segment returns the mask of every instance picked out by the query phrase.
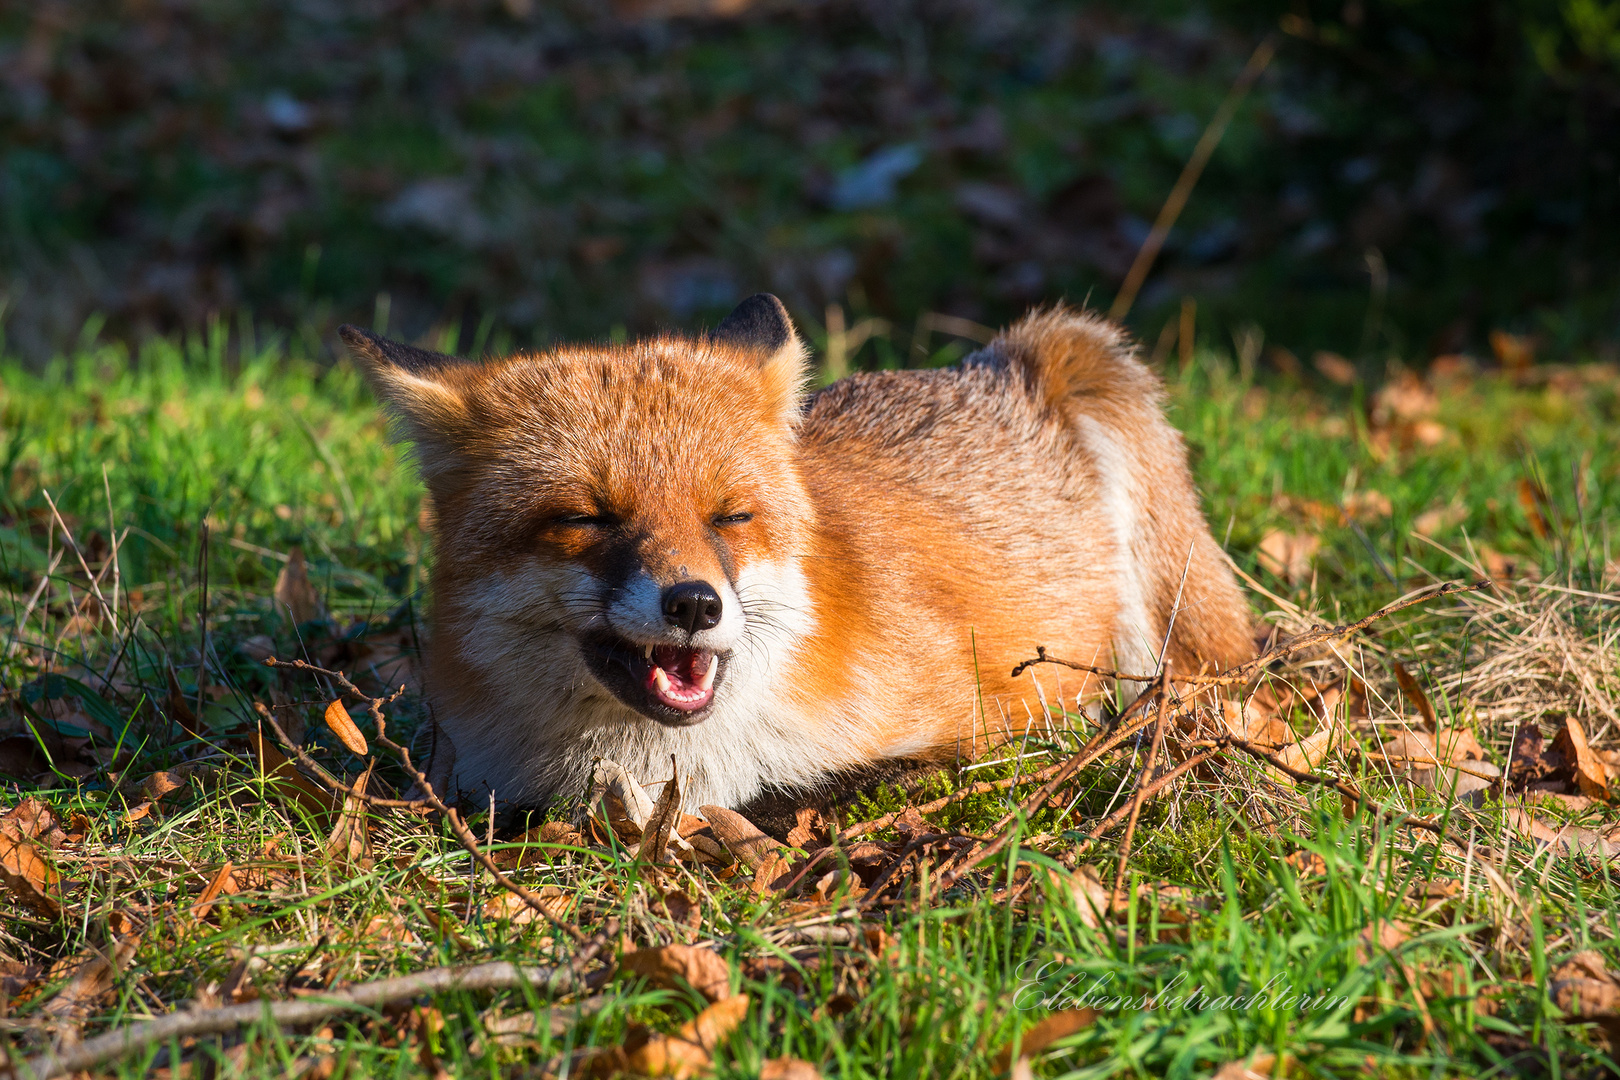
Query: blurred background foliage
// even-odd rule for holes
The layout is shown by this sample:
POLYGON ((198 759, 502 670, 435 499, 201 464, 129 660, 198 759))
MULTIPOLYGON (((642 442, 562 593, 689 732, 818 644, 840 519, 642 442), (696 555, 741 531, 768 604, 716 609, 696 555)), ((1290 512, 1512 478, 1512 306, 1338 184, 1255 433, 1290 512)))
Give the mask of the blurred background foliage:
POLYGON ((994 326, 1032 304, 1064 298, 1106 307, 1200 133, 1258 41, 1279 34, 1280 53, 1238 113, 1130 317, 1150 345, 1191 297, 1206 341, 1264 332, 1279 365, 1320 348, 1419 362, 1459 350, 1488 356, 1493 329, 1553 359, 1614 355, 1620 310, 1620 0, 1224 0, 1120 3, 1043 0, 646 0, 613 4, 538 0, 0 0, 0 279, 6 351, 39 362, 91 332, 126 341, 227 322, 295 329, 295 352, 328 356, 334 324, 351 320, 464 351, 706 323, 757 288, 778 291, 814 337, 831 312, 873 332, 861 363, 908 362, 946 315, 994 326))

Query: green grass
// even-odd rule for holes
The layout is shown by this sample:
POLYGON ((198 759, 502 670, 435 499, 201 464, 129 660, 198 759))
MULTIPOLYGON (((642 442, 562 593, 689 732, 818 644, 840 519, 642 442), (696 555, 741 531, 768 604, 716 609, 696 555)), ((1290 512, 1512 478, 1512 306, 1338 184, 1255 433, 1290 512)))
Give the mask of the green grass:
MULTIPOLYGON (((245 745, 253 700, 309 700, 307 746, 329 770, 354 777, 362 766, 318 725, 326 694, 312 681, 282 680, 237 647, 260 635, 291 656, 312 628, 290 626, 269 597, 284 556, 297 546, 351 645, 411 626, 427 551, 417 519, 419 488, 351 366, 318 367, 274 341, 238 350, 220 333, 186 344, 154 339, 137 355, 93 340, 41 373, 0 367, 0 636, 2 748, 36 737, 55 771, 44 780, 8 782, 7 805, 30 793, 88 834, 59 853, 67 913, 54 922, 6 900, 0 947, 12 960, 48 963, 108 943, 108 913, 125 909, 147 929, 86 1030, 130 1021, 205 994, 255 949, 247 980, 273 997, 290 978, 355 981, 464 960, 563 956, 553 931, 484 912, 497 890, 438 825, 406 815, 376 816, 372 867, 355 871, 321 855, 330 825, 267 793, 245 745), (94 569, 119 535, 120 634, 96 619, 75 554, 63 555, 25 621, 23 612, 62 549, 47 490, 94 569), (209 668, 198 739, 178 727, 168 679, 195 705, 204 600, 198 553, 206 520, 209 668), (280 875, 224 897, 205 920, 188 908, 226 861, 280 875), (208 764, 158 807, 137 816, 142 780, 185 761, 208 764)), ((1616 882, 1601 861, 1537 849, 1503 832, 1500 803, 1470 806, 1377 778, 1343 758, 1334 767, 1397 812, 1443 817, 1459 844, 1490 852, 1495 885, 1476 856, 1361 812, 1347 820, 1336 797, 1276 785, 1240 762, 1189 780, 1145 809, 1130 866, 1139 898, 1130 921, 1098 931, 1064 881, 1077 860, 1112 881, 1116 835, 1076 856, 1078 842, 1132 774, 1128 754, 1083 772, 1071 811, 1044 809, 1023 825, 1019 847, 943 896, 909 881, 905 900, 880 913, 888 950, 798 950, 774 971, 762 964, 773 929, 827 910, 756 899, 741 879, 683 868, 662 888, 620 850, 591 848, 521 872, 521 880, 578 894, 588 928, 615 913, 638 945, 677 939, 658 894, 677 886, 701 905, 700 941, 714 941, 753 1004, 718 1059, 720 1076, 755 1076, 762 1059, 794 1054, 833 1076, 992 1077, 995 1053, 1049 1010, 1077 997, 1166 997, 1155 1009, 1104 1003, 1095 1024, 1035 1059, 1040 1076, 1202 1076, 1255 1051, 1288 1055, 1291 1075, 1602 1075, 1611 1068, 1591 1028, 1563 1022, 1548 997, 1549 972, 1576 950, 1595 948, 1619 968, 1616 882), (1248 997, 1280 976, 1292 993, 1344 1003, 1302 1011, 1271 1000, 1212 1006, 1211 998, 1248 997), (1321 875, 1300 875, 1284 858, 1303 851, 1322 857, 1321 875), (1007 904, 1002 889, 1035 874, 1028 904, 1007 904), (1185 888, 1188 904, 1150 898, 1164 881, 1185 888), (1202 1002, 1172 1002, 1198 986, 1202 1002)), ((1203 350, 1187 368, 1166 370, 1173 419, 1187 434, 1215 534, 1270 593, 1329 618, 1355 618, 1429 580, 1471 577, 1472 571, 1411 532, 1421 514, 1456 506, 1433 540, 1468 559, 1492 549, 1578 590, 1615 592, 1620 498, 1620 383, 1600 368, 1537 372, 1531 386, 1489 374, 1441 389, 1433 447, 1370 423, 1372 387, 1336 391, 1252 378, 1232 356, 1203 350), (1287 582, 1258 564, 1256 549, 1275 530, 1320 537, 1312 574, 1287 582), (1368 505, 1368 491, 1388 499, 1348 525, 1331 508, 1368 505)), ((1490 711, 1500 693, 1445 681, 1478 665, 1509 618, 1456 605, 1406 613, 1357 650, 1382 720, 1404 711, 1386 672, 1391 658, 1414 664, 1447 717, 1471 718, 1501 763, 1510 724, 1490 711)), ((476 1039, 487 1013, 530 1009, 524 994, 443 996, 436 1057, 453 1074, 502 1075, 590 1045, 614 1045, 635 1022, 671 1031, 702 1004, 694 995, 621 983, 600 1013, 513 1047, 476 1039)), ((421 1042, 389 1016, 185 1053, 224 1056, 231 1073, 276 1076, 334 1053, 350 1075, 426 1075, 421 1042)), ((1560 611, 1581 641, 1610 649, 1595 677, 1614 694, 1614 603, 1579 601, 1560 611)), ((55 983, 7 1007, 12 1045, 38 1047, 55 983)), ((934 817, 937 824, 981 832, 1011 805, 993 792, 934 817)), ((1573 691, 1555 680, 1522 719, 1560 719, 1573 691)), ((1258 613, 1297 629, 1285 606, 1254 595, 1258 613)), ((1557 596, 1521 583, 1509 594, 1532 606, 1557 596)), ((395 730, 411 735, 420 704, 404 700, 395 730)), ((892 790, 857 808, 872 812, 901 805, 892 790)), ((1613 808, 1595 807, 1580 820, 1614 826, 1613 808)), ((1007 762, 965 774, 975 780, 1013 772, 1007 762)), ((932 798, 956 785, 947 775, 913 799, 932 798)), ((133 1077, 155 1062, 135 1057, 117 1067, 133 1077)), ((1605 747, 1617 736, 1596 722, 1587 729, 1605 747)))

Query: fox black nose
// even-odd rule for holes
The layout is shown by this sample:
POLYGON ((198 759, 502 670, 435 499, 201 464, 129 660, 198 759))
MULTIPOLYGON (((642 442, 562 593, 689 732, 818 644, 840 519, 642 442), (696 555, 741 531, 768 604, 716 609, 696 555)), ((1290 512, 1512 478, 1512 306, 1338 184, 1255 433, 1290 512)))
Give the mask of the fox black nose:
POLYGON ((662 607, 666 621, 691 633, 714 628, 722 619, 722 601, 715 589, 705 581, 688 581, 671 586, 662 593, 662 607))

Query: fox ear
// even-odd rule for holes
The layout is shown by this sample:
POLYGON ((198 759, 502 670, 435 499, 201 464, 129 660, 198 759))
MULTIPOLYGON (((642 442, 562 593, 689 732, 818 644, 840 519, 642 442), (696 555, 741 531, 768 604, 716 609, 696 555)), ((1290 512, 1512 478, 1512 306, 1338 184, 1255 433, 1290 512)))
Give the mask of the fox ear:
POLYGON ((401 422, 404 433, 414 444, 424 475, 429 478, 454 468, 454 458, 448 447, 449 437, 466 424, 467 408, 462 392, 463 374, 474 362, 421 349, 376 336, 351 325, 340 326, 338 333, 363 370, 372 388, 388 410, 401 422))
POLYGON ((807 352, 795 331, 785 306, 771 293, 758 293, 742 301, 711 333, 712 339, 736 347, 761 353, 760 370, 766 392, 774 410, 787 425, 793 426, 798 418, 804 386, 808 375, 807 352))

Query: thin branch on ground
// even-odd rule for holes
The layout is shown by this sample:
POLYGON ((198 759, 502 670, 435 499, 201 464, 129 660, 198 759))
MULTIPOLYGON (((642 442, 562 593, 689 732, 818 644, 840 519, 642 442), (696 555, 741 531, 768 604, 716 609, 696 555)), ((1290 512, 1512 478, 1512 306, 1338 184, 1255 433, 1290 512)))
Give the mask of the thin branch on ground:
MULTIPOLYGON (((1355 622, 1336 626, 1317 626, 1286 641, 1278 643, 1251 660, 1216 675, 1177 676, 1171 680, 1180 685, 1194 685, 1202 687, 1243 685, 1262 673, 1268 665, 1314 647, 1339 641, 1365 630, 1374 623, 1407 608, 1446 596, 1492 588, 1492 581, 1482 580, 1469 585, 1447 582, 1436 587, 1398 600, 1355 622)), ((1016 677, 1030 667, 1044 663, 1050 663, 1120 681, 1150 683, 1159 680, 1157 675, 1130 674, 1048 655, 1044 646, 1037 646, 1037 658, 1023 661, 1013 668, 1011 676, 1016 677)))
POLYGON ((558 996, 579 984, 580 959, 591 960, 607 940, 600 934, 567 965, 548 967, 519 965, 502 961, 471 966, 435 968, 409 975, 374 981, 295 1000, 275 1002, 258 1001, 197 1011, 184 1010, 124 1027, 69 1047, 49 1049, 19 1064, 19 1075, 36 1080, 72 1074, 156 1045, 196 1036, 229 1033, 263 1021, 281 1028, 309 1025, 342 1013, 374 1009, 424 995, 457 991, 485 991, 531 987, 558 996))
POLYGON ((1152 738, 1144 761, 1137 788, 1130 803, 1128 823, 1119 851, 1118 867, 1110 895, 1110 908, 1118 902, 1128 864, 1129 856, 1141 808, 1147 797, 1147 792, 1163 741, 1170 704, 1170 662, 1166 659, 1159 686, 1157 717, 1152 738))

